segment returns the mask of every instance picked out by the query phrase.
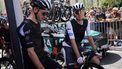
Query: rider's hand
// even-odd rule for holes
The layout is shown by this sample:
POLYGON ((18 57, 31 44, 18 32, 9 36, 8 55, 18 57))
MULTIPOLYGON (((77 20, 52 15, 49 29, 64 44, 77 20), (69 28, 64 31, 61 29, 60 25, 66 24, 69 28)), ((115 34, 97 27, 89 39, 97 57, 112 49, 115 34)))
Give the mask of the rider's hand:
POLYGON ((96 51, 95 53, 99 59, 102 59, 102 53, 100 53, 96 51))
POLYGON ((95 51, 97 50, 97 46, 95 45, 93 48, 94 52, 95 51))
POLYGON ((95 54, 100 57, 102 57, 102 54, 97 52, 95 54))
POLYGON ((80 64, 84 62, 85 58, 86 57, 79 57, 77 60, 78 63, 80 64))

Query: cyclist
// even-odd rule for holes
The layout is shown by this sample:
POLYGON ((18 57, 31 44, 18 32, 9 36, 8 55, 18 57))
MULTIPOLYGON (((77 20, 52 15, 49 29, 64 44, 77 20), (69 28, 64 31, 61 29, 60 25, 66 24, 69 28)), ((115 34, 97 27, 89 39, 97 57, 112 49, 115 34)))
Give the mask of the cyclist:
POLYGON ((52 60, 49 56, 49 54, 47 54, 44 50, 44 44, 43 37, 41 35, 41 31, 40 24, 39 22, 46 19, 48 11, 51 7, 51 5, 49 1, 47 0, 32 0, 30 4, 31 4, 32 8, 31 12, 28 18, 24 19, 20 26, 17 29, 19 35, 20 41, 22 48, 24 63, 24 68, 27 69, 60 69, 63 67, 56 62, 52 60))
MULTIPOLYGON (((84 59, 82 56, 81 54, 80 56, 80 51, 83 51, 83 49, 81 45, 81 42, 84 37, 85 33, 85 30, 87 35, 88 35, 88 39, 90 43, 93 47, 93 49, 96 49, 96 46, 91 35, 90 29, 90 25, 87 19, 84 18, 84 5, 81 3, 75 3, 77 4, 73 5, 73 14, 74 18, 73 18, 66 23, 66 30, 65 37, 63 43, 62 42, 63 47, 61 51, 62 51, 65 59, 64 59, 68 68, 70 69, 71 66, 68 67, 69 64, 70 66, 70 63, 76 63, 76 62, 80 64, 83 63, 84 59), (76 55, 76 59, 74 58, 76 55)), ((94 57, 90 59, 92 60, 91 61, 95 63, 99 64, 100 62, 98 58, 95 54, 91 55, 92 56, 94 57)))

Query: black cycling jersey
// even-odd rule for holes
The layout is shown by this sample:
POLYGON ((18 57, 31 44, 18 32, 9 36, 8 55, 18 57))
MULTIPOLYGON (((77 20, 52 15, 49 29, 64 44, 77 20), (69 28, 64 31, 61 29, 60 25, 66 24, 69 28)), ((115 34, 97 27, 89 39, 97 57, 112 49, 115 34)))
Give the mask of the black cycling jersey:
POLYGON ((30 58, 29 57, 28 53, 27 52, 27 48, 34 47, 34 49, 39 58, 42 57, 43 54, 41 53, 44 51, 43 47, 44 49, 43 39, 41 35, 40 25, 39 24, 35 24, 32 20, 28 19, 25 19, 17 29, 19 36, 22 48, 23 52, 23 56, 24 58, 25 64, 28 64, 25 66, 32 65, 33 67, 34 63, 33 65, 32 62, 30 58))
MULTIPOLYGON (((70 22, 73 29, 74 36, 76 41, 77 46, 79 46, 80 43, 84 37, 85 33, 86 28, 87 30, 88 20, 87 19, 83 19, 83 25, 78 24, 76 20, 74 19, 73 18, 70 22)), ((66 29, 66 35, 65 36, 64 40, 67 44, 71 46, 70 38, 68 37, 72 36, 72 33, 68 32, 67 30, 68 30, 70 29, 66 29)))

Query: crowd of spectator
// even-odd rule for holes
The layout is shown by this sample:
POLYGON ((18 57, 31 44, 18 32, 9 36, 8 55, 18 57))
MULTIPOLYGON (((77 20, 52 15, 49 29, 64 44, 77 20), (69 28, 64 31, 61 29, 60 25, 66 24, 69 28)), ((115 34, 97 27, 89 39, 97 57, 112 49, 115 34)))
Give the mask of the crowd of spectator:
POLYGON ((101 8, 97 7, 94 7, 90 8, 91 9, 87 12, 86 13, 86 17, 88 17, 88 18, 91 22, 95 22, 99 21, 102 22, 106 21, 110 22, 113 21, 122 20, 122 7, 117 8, 117 7, 101 8))
POLYGON ((122 23, 121 25, 122 19, 122 7, 118 7, 120 8, 116 7, 102 8, 96 7, 92 7, 91 9, 90 7, 90 11, 89 9, 87 13, 86 11, 86 16, 90 22, 91 24, 92 22, 92 27, 90 27, 94 29, 95 27, 95 30, 102 32, 107 34, 107 39, 108 37, 109 44, 113 45, 114 43, 113 44, 114 41, 113 40, 117 39, 121 39, 122 38, 122 34, 118 32, 122 32, 122 27, 121 29, 122 23))

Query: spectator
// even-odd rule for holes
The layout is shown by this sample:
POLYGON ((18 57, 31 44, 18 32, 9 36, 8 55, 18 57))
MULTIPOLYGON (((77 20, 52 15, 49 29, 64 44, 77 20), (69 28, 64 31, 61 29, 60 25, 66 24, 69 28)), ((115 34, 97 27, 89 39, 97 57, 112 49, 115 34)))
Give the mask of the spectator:
POLYGON ((115 6, 112 10, 112 15, 111 13, 112 17, 113 18, 115 19, 113 20, 119 20, 120 18, 120 14, 118 12, 118 8, 116 7, 115 6))
POLYGON ((94 23, 96 20, 95 15, 95 11, 94 10, 90 10, 87 15, 88 19, 90 22, 90 23, 94 23))
POLYGON ((122 8, 121 6, 119 12, 120 16, 120 20, 122 20, 122 8))
POLYGON ((103 10, 104 9, 98 8, 96 10, 96 21, 105 21, 106 18, 105 13, 103 10))
POLYGON ((112 15, 111 16, 112 11, 112 7, 110 7, 110 9, 109 7, 105 13, 106 19, 106 21, 111 21, 112 15))

